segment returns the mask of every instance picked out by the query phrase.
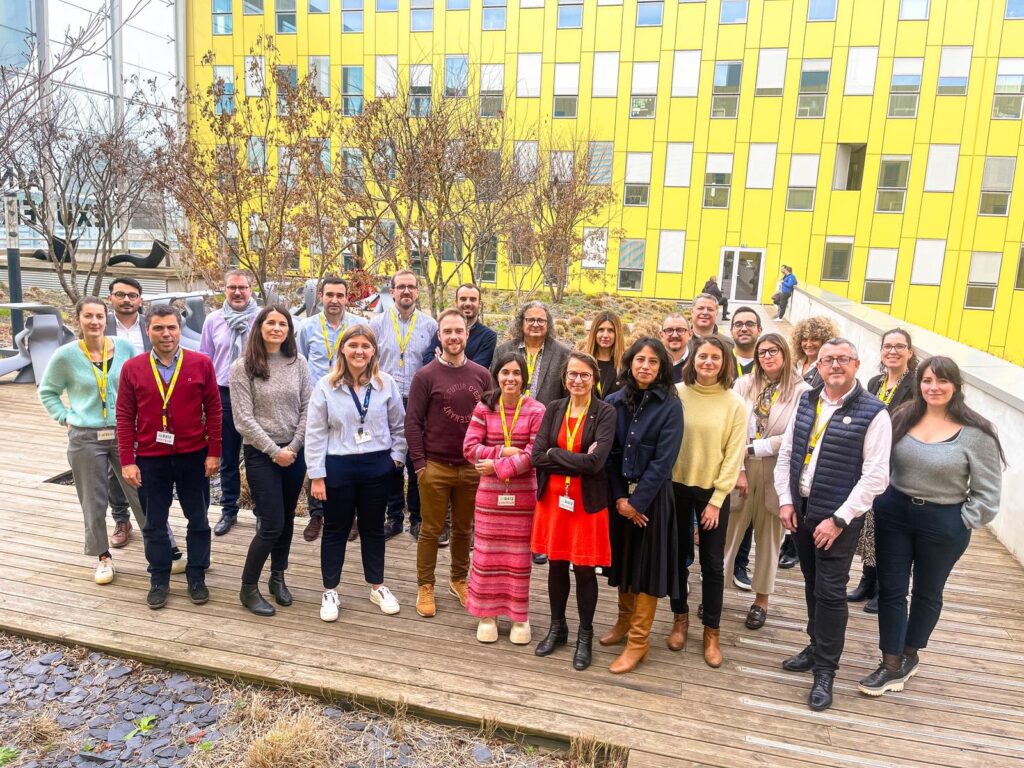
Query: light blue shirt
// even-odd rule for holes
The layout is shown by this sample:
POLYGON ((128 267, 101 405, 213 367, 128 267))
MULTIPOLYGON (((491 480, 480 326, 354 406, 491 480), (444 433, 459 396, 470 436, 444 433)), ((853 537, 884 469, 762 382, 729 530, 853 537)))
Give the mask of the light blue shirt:
POLYGON ((323 316, 327 332, 327 343, 333 351, 338 340, 350 326, 363 322, 363 319, 350 313, 344 313, 338 328, 333 328, 321 312, 305 320, 299 330, 297 337, 297 345, 300 353, 306 358, 310 372, 311 380, 316 383, 329 372, 334 359, 329 357, 321 322, 323 316))
POLYGON ((403 322, 394 308, 374 316, 369 324, 378 339, 379 364, 380 370, 391 375, 395 380, 403 397, 408 397, 412 380, 415 374, 422 366, 425 352, 433 346, 438 327, 436 321, 429 315, 416 309, 408 321, 403 322), (392 317, 397 318, 399 330, 404 338, 409 333, 410 324, 413 326, 403 358, 392 317))

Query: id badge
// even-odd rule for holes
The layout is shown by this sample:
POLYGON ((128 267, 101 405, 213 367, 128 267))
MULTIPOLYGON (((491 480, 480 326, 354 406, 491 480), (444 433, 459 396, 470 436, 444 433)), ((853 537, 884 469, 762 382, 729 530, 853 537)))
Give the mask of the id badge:
POLYGON ((372 439, 372 435, 369 430, 364 429, 360 429, 356 434, 355 439, 356 444, 363 444, 368 442, 372 439))
POLYGON ((111 428, 97 430, 96 436, 98 441, 109 441, 115 439, 115 429, 111 428))
POLYGON ((175 441, 175 436, 173 433, 165 431, 158 431, 156 434, 156 442, 162 444, 173 446, 175 441))
POLYGON ((559 508, 569 512, 574 512, 575 502, 573 498, 569 496, 564 495, 559 497, 558 504, 559 508))
POLYGON ((515 507, 515 494, 507 494, 499 494, 497 499, 497 503, 499 507, 515 507))

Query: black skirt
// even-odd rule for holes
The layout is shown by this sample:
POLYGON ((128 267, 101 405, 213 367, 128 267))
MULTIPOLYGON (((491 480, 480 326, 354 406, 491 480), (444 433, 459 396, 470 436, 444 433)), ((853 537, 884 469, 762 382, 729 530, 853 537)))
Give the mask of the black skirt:
POLYGON ((658 597, 680 598, 685 587, 679 573, 678 539, 673 490, 670 479, 661 488, 648 509, 639 511, 648 517, 647 526, 640 527, 618 513, 613 504, 609 504, 609 521, 611 548, 611 567, 606 569, 609 584, 623 592, 642 593, 658 597))

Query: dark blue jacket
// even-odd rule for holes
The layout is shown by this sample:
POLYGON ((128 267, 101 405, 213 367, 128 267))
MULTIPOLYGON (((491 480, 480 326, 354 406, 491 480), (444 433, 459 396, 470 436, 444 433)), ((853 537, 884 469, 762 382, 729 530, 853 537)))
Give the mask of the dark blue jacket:
POLYGON ((781 281, 781 291, 786 294, 792 294, 798 283, 797 278, 792 273, 788 273, 781 281))
MULTIPOLYGON (((469 331, 466 349, 466 355, 468 359, 490 371, 493 357, 497 342, 497 336, 495 331, 478 321, 469 331)), ((433 346, 426 349, 423 358, 423 365, 433 361, 441 349, 440 338, 435 338, 433 346)))
POLYGON ((670 484, 673 465, 678 457, 683 435, 684 422, 682 405, 675 392, 657 389, 645 393, 640 406, 635 413, 630 411, 625 401, 626 390, 616 391, 605 400, 616 410, 616 434, 608 466, 611 495, 608 508, 613 509, 618 498, 628 498, 631 505, 642 513, 647 510, 663 486, 670 484), (638 484, 631 495, 628 486, 632 481, 638 484))

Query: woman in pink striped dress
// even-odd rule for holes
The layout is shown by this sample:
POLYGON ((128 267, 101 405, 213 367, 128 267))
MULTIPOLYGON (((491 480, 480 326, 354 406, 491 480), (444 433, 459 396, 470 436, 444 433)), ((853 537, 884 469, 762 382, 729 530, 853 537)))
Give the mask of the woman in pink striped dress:
POLYGON ((511 351, 499 355, 492 366, 493 389, 483 397, 474 410, 464 443, 464 456, 475 465, 481 477, 477 493, 474 525, 475 539, 466 608, 469 613, 480 618, 476 639, 482 642, 495 642, 498 638, 497 617, 507 615, 513 622, 510 637, 512 644, 528 644, 531 640, 528 613, 530 572, 532 567, 530 543, 537 486, 530 458, 533 442, 546 409, 540 402, 521 393, 528 378, 526 361, 520 353, 511 351))

